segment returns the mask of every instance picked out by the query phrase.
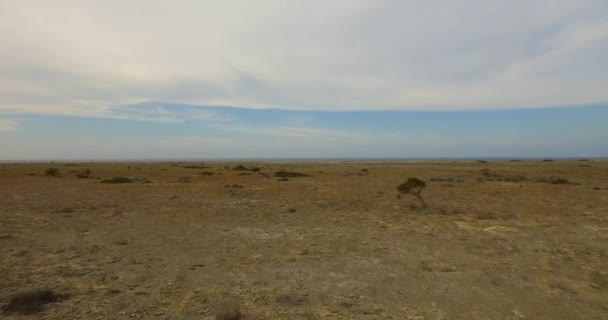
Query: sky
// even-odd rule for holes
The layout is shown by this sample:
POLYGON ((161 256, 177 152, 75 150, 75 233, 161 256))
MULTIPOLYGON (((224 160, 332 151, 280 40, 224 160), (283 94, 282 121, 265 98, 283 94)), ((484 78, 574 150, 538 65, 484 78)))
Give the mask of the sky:
POLYGON ((608 0, 492 0, 410 1, 368 0, 300 1, 110 0, 29 0, 0 2, 0 160, 75 159, 245 158, 396 157, 608 157, 608 0))

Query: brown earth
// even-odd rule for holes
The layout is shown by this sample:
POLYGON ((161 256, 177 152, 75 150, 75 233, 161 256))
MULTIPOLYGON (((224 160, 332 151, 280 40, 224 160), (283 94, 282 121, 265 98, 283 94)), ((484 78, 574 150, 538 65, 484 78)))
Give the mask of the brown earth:
POLYGON ((260 166, 260 173, 227 169, 225 163, 206 163, 211 168, 183 168, 201 163, 160 163, 0 164, 0 305, 7 307, 11 298, 27 290, 48 289, 67 298, 44 305, 31 316, 3 309, 0 319, 468 319, 608 319, 608 161, 531 162, 320 163, 242 163, 247 167, 260 166), (423 194, 430 208, 423 209, 411 195, 398 198, 396 187, 408 177, 417 177, 428 182, 423 194), (289 177, 287 182, 273 176, 280 169, 304 173, 311 177, 289 177), (107 184, 100 180, 120 176, 136 180, 131 183, 107 184), (59 168, 59 178, 43 175, 48 167, 59 168), (91 178, 76 178, 84 169, 91 169, 91 178))

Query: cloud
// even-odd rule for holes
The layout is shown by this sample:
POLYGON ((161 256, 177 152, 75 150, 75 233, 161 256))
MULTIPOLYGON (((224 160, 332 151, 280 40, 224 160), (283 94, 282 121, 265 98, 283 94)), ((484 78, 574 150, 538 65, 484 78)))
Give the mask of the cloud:
POLYGON ((358 0, 277 2, 268 0, 214 2, 189 0, 169 1, 88 1, 68 0, 46 1, 0 1, 0 112, 106 116, 124 116, 115 108, 150 101, 161 101, 207 105, 226 105, 253 108, 273 107, 313 110, 434 110, 501 109, 599 103, 608 101, 608 59, 608 2, 599 0, 524 0, 384 1, 358 0))
POLYGON ((18 122, 14 120, 2 119, 0 119, 0 132, 6 132, 19 130, 20 126, 19 122, 18 122))

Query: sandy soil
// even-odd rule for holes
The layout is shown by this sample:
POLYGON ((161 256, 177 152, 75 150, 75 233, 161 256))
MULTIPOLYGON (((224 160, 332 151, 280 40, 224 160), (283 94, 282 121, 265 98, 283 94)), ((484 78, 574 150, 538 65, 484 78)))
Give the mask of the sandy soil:
POLYGON ((608 319, 608 161, 535 162, 446 163, 242 163, 261 167, 261 173, 226 169, 226 163, 206 163, 211 168, 186 168, 200 163, 1 164, 0 176, 0 304, 6 306, 13 295, 28 289, 47 288, 68 297, 44 306, 40 312, 25 316, 5 308, 0 314, 2 319, 238 319, 262 319, 608 319), (398 198, 396 187, 408 177, 419 177, 428 183, 423 194, 430 207, 424 210, 412 196, 398 198), (272 175, 281 168, 311 175, 282 181, 272 175), (119 176, 134 178, 133 183, 107 184, 99 180, 119 176), (60 178, 43 175, 48 167, 59 168, 60 178), (90 168, 91 178, 76 178, 76 174, 90 168))

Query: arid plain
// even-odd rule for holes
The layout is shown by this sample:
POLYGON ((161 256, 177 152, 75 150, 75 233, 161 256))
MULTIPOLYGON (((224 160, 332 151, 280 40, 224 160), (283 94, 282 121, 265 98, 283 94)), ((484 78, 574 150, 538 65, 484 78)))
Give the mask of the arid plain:
POLYGON ((0 164, 0 317, 6 319, 491 319, 608 319, 608 162, 604 161, 534 161, 445 162, 247 163, 224 162, 188 163, 40 163, 0 164), (409 177, 416 177, 428 183, 422 194, 429 207, 424 209, 413 196, 398 196, 397 186, 409 177), (18 306, 12 299, 22 291, 46 289, 54 294, 51 304, 18 306), (307 174, 303 177, 275 177, 279 170, 307 174))

